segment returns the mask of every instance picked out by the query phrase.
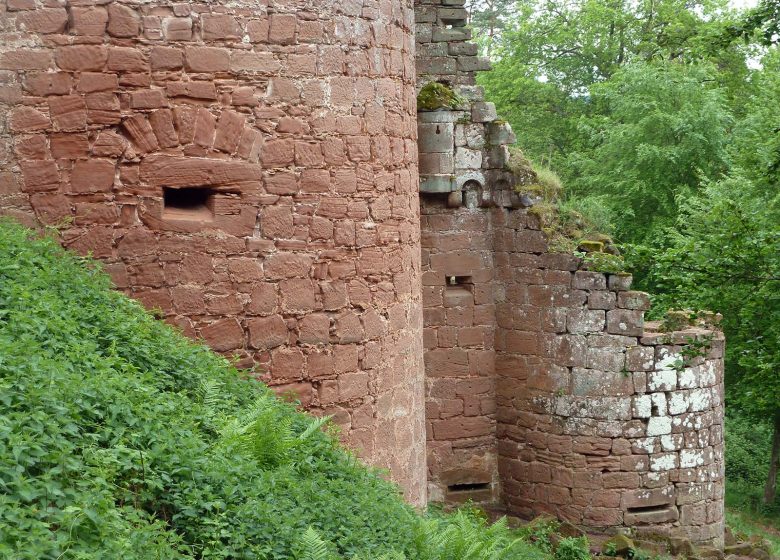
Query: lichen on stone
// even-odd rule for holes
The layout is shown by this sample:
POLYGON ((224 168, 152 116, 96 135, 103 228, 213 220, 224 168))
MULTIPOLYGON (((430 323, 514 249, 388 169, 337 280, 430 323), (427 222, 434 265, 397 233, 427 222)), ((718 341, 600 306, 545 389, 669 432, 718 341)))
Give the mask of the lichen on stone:
POLYGON ((462 98, 453 90, 445 84, 438 82, 428 82, 420 91, 417 97, 417 111, 433 111, 443 109, 455 109, 463 102, 462 98))

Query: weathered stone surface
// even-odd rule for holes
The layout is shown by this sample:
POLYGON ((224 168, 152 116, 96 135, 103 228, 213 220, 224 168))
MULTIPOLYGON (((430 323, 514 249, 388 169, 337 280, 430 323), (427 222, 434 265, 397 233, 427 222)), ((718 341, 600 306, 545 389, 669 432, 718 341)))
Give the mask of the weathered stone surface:
POLYGON ((379 9, 320 1, 314 14, 277 2, 267 11, 245 1, 180 4, 77 2, 68 8, 12 0, 0 38, 0 110, 9 115, 0 181, 0 209, 31 224, 58 224, 64 244, 104 259, 117 285, 215 349, 236 356, 242 366, 256 365, 275 391, 295 390, 305 406, 340 419, 346 441, 360 447, 371 462, 388 468, 414 501, 423 502, 427 458, 431 496, 506 502, 512 514, 556 513, 573 524, 616 530, 635 523, 651 529, 670 526, 696 542, 718 539, 722 524, 722 386, 722 341, 697 365, 677 364, 684 335, 646 332, 642 318, 648 299, 630 289, 630 278, 584 271, 576 256, 550 253, 530 195, 518 193, 535 178, 507 171, 509 129, 475 83, 475 71, 486 67, 468 38, 461 0, 417 1, 415 33, 411 3, 389 0, 379 9), (448 83, 457 94, 450 107, 415 117, 412 51, 415 38, 419 81, 448 83), (447 487, 458 483, 487 485, 460 492, 447 487))

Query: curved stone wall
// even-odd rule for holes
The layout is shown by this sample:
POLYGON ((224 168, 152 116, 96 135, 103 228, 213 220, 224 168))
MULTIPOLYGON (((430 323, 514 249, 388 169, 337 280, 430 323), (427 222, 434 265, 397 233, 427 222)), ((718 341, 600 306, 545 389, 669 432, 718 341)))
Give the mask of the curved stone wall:
POLYGON ((454 90, 459 96, 453 107, 418 113, 421 185, 423 284, 427 387, 429 497, 453 503, 470 499, 522 517, 550 513, 593 531, 635 530, 688 538, 695 542, 723 545, 723 336, 713 330, 691 329, 670 333, 657 332, 644 324, 644 311, 650 306, 647 294, 630 290, 631 276, 603 274, 587 270, 587 263, 571 254, 551 253, 533 205, 535 196, 522 191, 522 185, 533 185, 536 173, 519 165, 511 174, 506 146, 515 137, 474 83, 476 71, 489 68, 469 41, 468 16, 461 0, 416 0, 418 88, 435 81, 454 90))
POLYGON ((241 366, 258 366, 265 379, 281 392, 293 391, 307 407, 334 415, 349 442, 374 464, 388 468, 413 502, 423 501, 425 472, 414 73, 411 0, 361 2, 330 0, 203 2, 68 1, 65 7, 37 0, 9 0, 1 6, 0 111, 3 115, 0 149, 0 208, 27 223, 57 226, 64 245, 103 259, 116 284, 195 338, 200 336, 218 351, 237 356, 241 366))

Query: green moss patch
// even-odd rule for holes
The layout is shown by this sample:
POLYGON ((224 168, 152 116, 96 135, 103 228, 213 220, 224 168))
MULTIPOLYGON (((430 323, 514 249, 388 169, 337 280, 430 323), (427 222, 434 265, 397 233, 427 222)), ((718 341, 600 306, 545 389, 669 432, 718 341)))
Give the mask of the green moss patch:
POLYGON ((454 109, 463 103, 462 99, 456 92, 446 85, 438 82, 428 82, 420 91, 417 97, 417 111, 433 111, 443 109, 454 109))

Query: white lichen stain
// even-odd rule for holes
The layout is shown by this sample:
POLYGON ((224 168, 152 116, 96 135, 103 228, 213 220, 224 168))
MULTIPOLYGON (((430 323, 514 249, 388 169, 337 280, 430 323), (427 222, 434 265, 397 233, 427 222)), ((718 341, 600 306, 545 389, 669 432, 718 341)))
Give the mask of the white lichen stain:
POLYGON ((651 457, 650 466, 651 471, 665 471, 674 470, 676 467, 676 453, 667 453, 659 456, 651 457))
POLYGON ((663 417, 660 416, 656 417, 651 417, 648 422, 647 429, 647 436, 655 436, 659 435, 670 434, 672 429, 672 419, 668 417, 663 417))
POLYGON ((685 449, 680 452, 680 468, 691 468, 701 466, 704 464, 704 455, 701 450, 685 449))
POLYGON ((690 392, 689 399, 689 410, 692 412, 698 412, 710 409, 712 406, 712 400, 710 391, 707 389, 695 389, 690 392))

